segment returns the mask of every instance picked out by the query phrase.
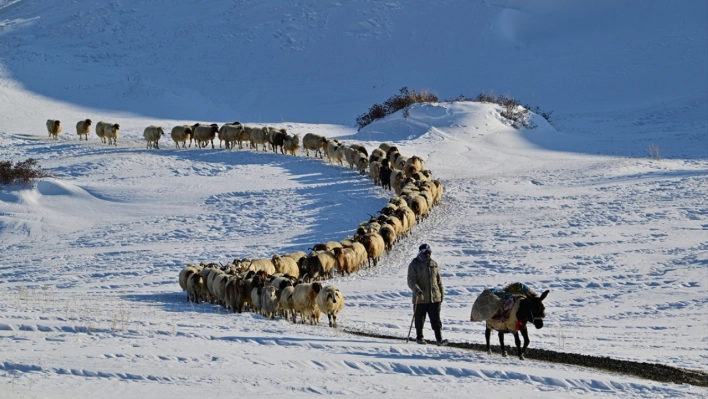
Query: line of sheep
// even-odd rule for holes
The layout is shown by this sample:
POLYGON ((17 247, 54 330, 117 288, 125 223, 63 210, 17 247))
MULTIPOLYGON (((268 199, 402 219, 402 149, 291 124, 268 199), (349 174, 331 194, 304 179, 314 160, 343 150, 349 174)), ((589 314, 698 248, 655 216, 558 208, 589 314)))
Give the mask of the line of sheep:
MULTIPOLYGON (((336 271, 343 275, 353 273, 364 267, 376 266, 384 252, 389 253, 396 242, 410 234, 412 227, 428 215, 430 209, 441 202, 442 186, 440 182, 431 178, 432 173, 424 168, 423 160, 418 157, 404 158, 397 148, 384 142, 366 159, 370 169, 369 174, 376 183, 388 188, 397 187, 395 196, 374 216, 359 225, 354 235, 340 242, 333 241, 313 245, 309 254, 301 251, 281 255, 277 254, 271 258, 237 259, 223 266, 214 263, 197 265, 189 264, 180 272, 179 280, 182 290, 187 292, 189 301, 217 303, 239 314, 246 308, 272 319, 277 315, 296 322, 298 312, 302 323, 318 324, 322 313, 327 314, 330 327, 336 327, 336 318, 344 306, 344 298, 341 292, 332 285, 324 286, 318 281, 333 278, 336 271), (399 165, 402 170, 392 169, 388 165, 399 165), (390 184, 381 184, 384 179, 390 184)), ((356 152, 366 156, 366 150, 363 146, 355 145, 348 146, 322 137, 317 137, 318 149, 324 154, 329 154, 322 144, 329 145, 334 142, 336 152, 341 146, 347 159, 357 159, 347 153, 356 152)))

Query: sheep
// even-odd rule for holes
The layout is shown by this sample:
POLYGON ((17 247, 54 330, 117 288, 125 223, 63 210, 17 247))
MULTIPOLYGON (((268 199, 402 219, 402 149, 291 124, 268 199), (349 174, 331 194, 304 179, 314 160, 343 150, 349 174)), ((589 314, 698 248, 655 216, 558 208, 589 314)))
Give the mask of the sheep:
POLYGON ((379 179, 383 188, 391 191, 391 178, 393 171, 388 165, 388 159, 383 160, 387 162, 382 162, 379 172, 379 179))
POLYGON ((296 312, 294 311, 293 296, 295 290, 294 286, 288 286, 282 290, 279 302, 279 306, 286 320, 290 320, 289 313, 292 312, 292 322, 295 323, 296 321, 296 312))
POLYGON ((412 210, 416 217, 416 221, 419 222, 422 218, 426 216, 429 210, 428 201, 421 195, 415 195, 410 198, 409 208, 412 210))
POLYGON ((355 241, 350 243, 346 248, 350 248, 354 250, 355 254, 356 254, 357 264, 359 268, 364 267, 368 265, 368 257, 366 252, 366 248, 360 243, 355 241))
POLYGON ((339 289, 331 285, 329 285, 321 289, 316 298, 316 303, 320 311, 328 316, 329 326, 333 328, 337 328, 337 316, 344 308, 344 297, 339 289))
POLYGON ((231 309, 235 313, 241 311, 242 305, 239 308, 239 299, 240 295, 239 288, 240 278, 236 276, 233 276, 228 279, 224 288, 224 300, 226 307, 231 309))
MULTIPOLYGON (((327 156, 330 163, 333 163, 334 160, 336 160, 337 154, 337 149, 341 146, 338 140, 328 140, 327 143, 326 147, 324 149, 325 155, 327 156)), ((341 157, 340 159, 340 165, 341 163, 341 157)))
POLYGON ((175 144, 177 149, 179 149, 179 143, 182 142, 182 148, 186 148, 186 142, 189 141, 189 148, 192 144, 191 141, 193 137, 193 131, 191 126, 187 125, 182 125, 180 126, 176 126, 172 128, 171 133, 171 137, 175 144))
POLYGON ((379 233, 382 238, 384 242, 384 247, 387 255, 389 255, 393 245, 395 243, 397 236, 394 227, 388 224, 384 224, 379 231, 379 233))
POLYGON ((187 288, 188 298, 190 302, 200 303, 202 299, 205 295, 206 288, 204 286, 204 281, 202 275, 199 273, 192 273, 187 279, 186 286, 187 288))
POLYGON ((301 251, 297 251, 295 252, 286 254, 283 256, 289 257, 295 260, 296 262, 303 257, 305 257, 307 254, 305 252, 301 251))
POLYGON ((77 122, 76 127, 77 134, 79 135, 80 141, 82 140, 82 136, 85 136, 86 141, 88 141, 88 134, 90 133, 90 129, 92 122, 90 119, 88 119, 77 122))
POLYGON ((367 169, 369 165, 369 162, 365 154, 361 152, 357 152, 354 157, 354 164, 358 170, 360 174, 361 175, 365 175, 367 169))
POLYGON ((251 292, 253 288, 254 278, 252 275, 251 277, 240 279, 238 282, 238 287, 233 289, 238 293, 238 295, 232 306, 233 312, 242 313, 244 305, 251 305, 253 308, 253 304, 251 298, 251 292))
POLYGON ((191 264, 189 264, 180 271, 179 276, 179 284, 183 291, 187 291, 187 280, 191 275, 195 273, 199 273, 202 267, 191 264))
POLYGON ((381 183, 380 175, 381 171, 381 163, 377 161, 374 161, 369 163, 369 176, 374 180, 374 184, 376 185, 380 185, 381 183))
POLYGON ((277 312, 279 307, 279 302, 278 298, 276 294, 276 287, 271 285, 267 285, 262 288, 262 290, 260 298, 261 314, 268 318, 273 319, 277 312))
MULTIPOLYGON (((294 312, 300 312, 303 325, 307 319, 312 324, 317 324, 319 321, 319 317, 321 314, 316 302, 317 297, 323 286, 317 282, 312 283, 302 283, 295 286, 292 298, 294 312)), ((295 314, 293 318, 295 322, 295 314)))
POLYGON ((403 171, 405 175, 405 169, 404 171, 405 166, 408 161, 409 158, 408 158, 404 156, 399 156, 394 160, 393 167, 396 170, 403 171))
POLYGON ((271 260, 274 266, 275 273, 280 273, 299 278, 299 269, 296 260, 287 256, 282 257, 275 253, 271 260))
POLYGON ((251 135, 251 131, 247 130, 245 126, 243 126, 236 138, 237 143, 238 141, 239 149, 243 149, 243 142, 249 142, 249 146, 250 145, 251 135))
POLYGON ((302 144, 306 152, 306 156, 309 157, 309 152, 310 150, 314 151, 314 155, 316 158, 319 152, 321 159, 323 156, 322 151, 322 147, 323 143, 326 143, 326 139, 322 136, 311 133, 306 133, 302 140, 302 144))
POLYGON ((290 135, 286 136, 285 140, 283 144, 283 148, 286 154, 291 154, 295 157, 300 149, 300 139, 298 134, 296 134, 291 136, 290 135))
POLYGON ((249 129, 251 132, 250 134, 251 148, 255 148, 257 151, 259 145, 262 145, 264 153, 267 149, 268 139, 268 128, 264 127, 265 128, 251 127, 246 126, 245 129, 249 129))
POLYGON ((205 148, 210 141, 213 149, 215 148, 213 141, 219 129, 217 124, 204 125, 197 122, 192 128, 196 145, 200 148, 205 148))
POLYGON ((53 138, 54 140, 58 140, 58 135, 62 130, 62 126, 60 121, 58 120, 49 119, 46 121, 46 125, 49 135, 49 137, 53 138))
POLYGON ((336 261, 332 252, 326 251, 314 251, 309 255, 298 260, 298 266, 300 270, 300 274, 303 279, 306 278, 310 280, 314 280, 320 277, 325 279, 334 277, 334 268, 336 261))
POLYGON ((117 145, 116 141, 119 134, 119 130, 120 128, 119 124, 112 124, 101 121, 96 124, 96 135, 100 138, 102 143, 106 143, 110 145, 112 141, 114 145, 117 145))
POLYGON ((395 148, 392 144, 388 143, 381 143, 378 148, 382 150, 383 152, 387 154, 390 148, 391 149, 393 147, 395 148))
POLYGON ((403 183, 405 176, 403 172, 398 170, 391 171, 390 180, 390 185, 396 194, 396 195, 400 195, 403 188, 403 183))
POLYGON ((418 157, 419 156, 414 155, 405 162, 403 170, 409 177, 414 174, 425 169, 425 164, 422 158, 418 157))
POLYGON ((334 248, 334 255, 337 261, 338 269, 343 277, 345 272, 349 275, 353 272, 357 271, 359 266, 357 262, 358 259, 354 250, 349 248, 334 248))
POLYGON ((145 128, 143 135, 147 142, 146 149, 150 149, 152 147, 159 150, 159 142, 160 138, 164 135, 164 129, 161 127, 152 125, 145 128))
POLYGON ((284 154, 284 142, 287 135, 287 129, 277 129, 273 127, 269 128, 263 128, 269 130, 268 137, 268 141, 271 145, 272 150, 277 153, 279 147, 281 154, 284 154))
POLYGON ((254 286, 251 288, 250 299, 251 297, 251 302, 254 312, 261 314, 262 307, 261 300, 261 295, 264 287, 254 286))
POLYGON ((440 181, 438 180, 432 180, 433 184, 438 188, 436 195, 434 199, 434 203, 436 206, 440 204, 443 191, 443 187, 440 181))
POLYGON ((247 270, 251 270, 255 271, 264 270, 268 275, 276 273, 275 267, 271 259, 263 258, 259 258, 257 259, 253 259, 250 264, 247 270))
POLYGON ((347 147, 343 144, 341 144, 335 148, 333 153, 330 153, 330 157, 335 161, 341 166, 343 166, 343 161, 345 160, 347 147))
POLYGON ((225 288, 226 284, 231 276, 223 272, 219 272, 215 273, 212 273, 211 278, 210 284, 207 286, 215 299, 216 303, 225 304, 225 288))
POLYGON ((369 163, 375 162, 385 158, 385 153, 382 149, 378 148, 377 148, 375 149, 374 149, 369 157, 369 163))
POLYGON ((359 242, 365 246, 369 261, 369 266, 371 266, 372 259, 375 267, 377 265, 381 255, 383 254, 385 246, 383 239, 378 233, 369 233, 359 238, 359 242))
POLYGON ((405 229, 404 235, 408 235, 410 231, 416 223, 416 217, 414 212, 406 205, 400 207, 395 213, 396 217, 403 222, 404 218, 407 221, 404 223, 405 229))
POLYGON ((233 149, 234 145, 237 141, 243 130, 243 126, 238 122, 232 122, 234 123, 224 124, 219 130, 218 136, 220 141, 220 149, 221 147, 221 142, 224 141, 225 143, 225 147, 228 148, 233 149))

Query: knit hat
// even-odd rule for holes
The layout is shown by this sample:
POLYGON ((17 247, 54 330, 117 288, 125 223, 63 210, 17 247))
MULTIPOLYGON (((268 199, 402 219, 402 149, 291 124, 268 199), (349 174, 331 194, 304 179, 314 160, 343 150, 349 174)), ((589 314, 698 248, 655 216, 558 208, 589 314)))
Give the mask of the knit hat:
POLYGON ((419 246, 419 252, 421 253, 425 252, 432 253, 432 251, 429 245, 427 244, 423 244, 419 246))

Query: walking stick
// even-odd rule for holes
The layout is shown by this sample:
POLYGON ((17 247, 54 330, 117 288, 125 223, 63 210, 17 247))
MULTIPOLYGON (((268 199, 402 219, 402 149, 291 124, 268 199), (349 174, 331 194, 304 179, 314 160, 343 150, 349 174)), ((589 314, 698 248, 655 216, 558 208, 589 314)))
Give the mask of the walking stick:
POLYGON ((413 324, 414 322, 417 308, 417 304, 419 296, 416 295, 415 301, 414 304, 414 312, 409 329, 408 335, 406 341, 407 344, 409 342, 413 324))

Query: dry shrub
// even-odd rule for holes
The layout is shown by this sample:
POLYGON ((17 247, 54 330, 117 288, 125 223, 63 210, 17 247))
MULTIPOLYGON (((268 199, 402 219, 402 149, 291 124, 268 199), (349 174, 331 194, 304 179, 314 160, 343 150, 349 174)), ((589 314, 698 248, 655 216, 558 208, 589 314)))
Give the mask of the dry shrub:
MULTIPOLYGON (((438 97, 435 95, 426 91, 418 92, 415 90, 410 90, 406 87, 399 89, 399 94, 392 96, 382 104, 375 104, 370 108, 368 112, 364 113, 357 117, 356 122, 360 130, 364 127, 376 120, 381 119, 402 109, 405 109, 412 104, 426 102, 438 102, 438 97)), ((404 110, 404 118, 408 115, 404 110)))
POLYGON ((5 185, 13 184, 18 182, 23 184, 25 186, 34 180, 53 176, 50 172, 41 170, 41 166, 33 158, 29 158, 24 161, 19 161, 14 164, 10 161, 0 161, 0 184, 5 185))

